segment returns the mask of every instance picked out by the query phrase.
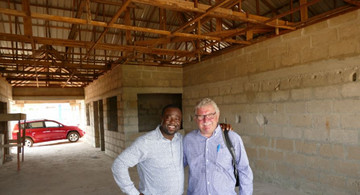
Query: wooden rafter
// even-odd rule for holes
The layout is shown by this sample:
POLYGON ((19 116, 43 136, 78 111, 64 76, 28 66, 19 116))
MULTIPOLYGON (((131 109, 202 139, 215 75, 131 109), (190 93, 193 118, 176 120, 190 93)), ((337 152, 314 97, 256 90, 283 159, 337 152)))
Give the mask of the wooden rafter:
POLYGON ((344 0, 345 2, 356 6, 360 7, 360 1, 358 0, 344 0))
MULTIPOLYGON (((130 4, 131 0, 126 0, 121 7, 116 13, 111 20, 106 26, 104 30, 99 37, 95 42, 89 49, 86 54, 85 59, 89 56, 89 54, 96 46, 96 45, 100 43, 111 26, 115 23, 118 18, 126 9, 129 4, 130 4)), ((91 21, 88 21, 88 23, 91 23, 91 21)))
POLYGON ((358 0, 333 0, 329 1, 313 0, 278 1, 272 0, 256 0, 251 3, 241 0, 126 0, 119 1, 107 0, 79 0, 54 2, 50 0, 39 1, 23 0, 0 0, 0 14, 4 15, 0 19, 3 26, 0 30, 1 51, 0 66, 0 75, 8 79, 12 86, 46 86, 55 85, 65 87, 82 87, 113 67, 119 64, 180 67, 225 52, 229 51, 233 48, 244 47, 269 37, 276 36, 328 18, 360 8, 358 0))
MULTIPOLYGON (((173 33, 169 31, 163 30, 152 29, 148 28, 136 27, 128 25, 116 24, 109 25, 105 22, 91 21, 90 24, 96 26, 105 27, 109 27, 124 30, 128 30, 144 32, 157 34, 164 35, 169 35, 181 37, 186 37, 196 39, 200 39, 220 41, 221 39, 217 37, 215 37, 185 33, 175 32, 173 33)), ((34 18, 46 20, 56 21, 69 23, 80 24, 88 24, 87 20, 68 17, 64 17, 48 15, 46 14, 32 13, 32 17, 34 18)), ((0 13, 24 17, 25 16, 23 12, 7 9, 0 8, 0 13)), ((251 43, 244 41, 240 41, 229 39, 224 39, 226 40, 221 40, 223 41, 247 45, 251 43)), ((271 22, 264 23, 264 25, 266 25, 273 22, 269 21, 271 22)), ((294 30, 296 28, 290 27, 286 27, 294 30)))
MULTIPOLYGON (((155 48, 151 48, 139 46, 124 46, 113 44, 109 44, 99 43, 97 47, 99 49, 106 50, 129 51, 134 51, 134 50, 146 53, 153 53, 161 55, 173 55, 180 54, 188 56, 193 56, 192 52, 177 50, 165 49, 155 48)), ((34 40, 37 44, 54 45, 69 47, 88 48, 89 48, 93 45, 92 42, 83 41, 79 41, 63 39, 48 38, 38 37, 33 37, 34 40)), ((13 35, 4 33, 0 33, 0 40, 9 41, 31 42, 31 39, 25 36, 19 35, 13 35)))
MULTIPOLYGON (((52 62, 42 61, 38 61, 37 64, 39 66, 51 66, 56 67, 75 68, 94 69, 103 70, 107 70, 107 67, 101 65, 83 64, 68 63, 58 62, 52 62)), ((35 62, 31 60, 16 60, 0 59, 0 64, 9 65, 15 65, 13 66, 20 65, 35 65, 35 62)))
POLYGON ((198 21, 215 11, 216 9, 220 7, 226 3, 230 1, 231 0, 224 0, 218 3, 213 6, 212 6, 205 10, 205 12, 197 16, 191 20, 184 24, 180 27, 171 33, 179 32, 181 31, 186 27, 192 24, 193 24, 198 21))
MULTIPOLYGON (((188 1, 174 0, 133 0, 133 2, 146 4, 176 11, 182 11, 200 13, 206 13, 211 6, 204 4, 199 3, 198 8, 194 7, 192 2, 188 1), (175 4, 177 6, 171 6, 175 4)), ((269 18, 261 16, 251 14, 247 14, 242 12, 237 12, 230 9, 218 7, 210 13, 206 15, 210 17, 219 18, 225 18, 230 20, 250 22, 251 23, 262 23, 268 20, 269 18)), ((282 28, 287 29, 293 29, 291 26, 292 24, 284 21, 280 20, 278 26, 276 26, 275 22, 267 23, 265 24, 269 26, 282 28)))
POLYGON ((307 3, 307 0, 300 0, 300 6, 301 6, 303 7, 300 9, 301 21, 304 22, 308 20, 308 8, 307 6, 303 6, 304 5, 307 3))

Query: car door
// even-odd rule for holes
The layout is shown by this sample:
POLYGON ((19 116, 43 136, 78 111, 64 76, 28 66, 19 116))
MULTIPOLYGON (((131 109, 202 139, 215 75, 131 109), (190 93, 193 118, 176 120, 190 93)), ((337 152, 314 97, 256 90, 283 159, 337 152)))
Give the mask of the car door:
POLYGON ((55 121, 45 121, 45 125, 46 127, 50 132, 51 136, 51 140, 62 139, 66 138, 66 129, 64 129, 63 125, 55 121))
POLYGON ((29 122, 27 125, 27 134, 28 134, 33 138, 35 142, 40 142, 45 141, 49 139, 49 135, 50 131, 45 128, 44 123, 43 121, 36 121, 34 122, 29 122))

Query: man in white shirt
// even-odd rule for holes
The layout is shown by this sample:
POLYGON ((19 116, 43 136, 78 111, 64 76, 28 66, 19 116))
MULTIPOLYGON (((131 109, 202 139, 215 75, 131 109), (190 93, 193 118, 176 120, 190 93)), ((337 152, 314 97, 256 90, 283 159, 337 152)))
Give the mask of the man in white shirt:
POLYGON ((183 195, 184 181, 182 134, 176 132, 180 129, 181 125, 182 114, 180 109, 174 105, 169 105, 163 108, 161 124, 155 129, 136 139, 136 141, 129 147, 122 152, 115 160, 112 167, 112 171, 116 182, 123 192, 130 195, 137 195, 142 194, 151 195, 183 195), (140 179, 139 189, 135 188, 134 184, 131 180, 129 175, 128 168, 134 166, 137 165, 138 172, 140 179))

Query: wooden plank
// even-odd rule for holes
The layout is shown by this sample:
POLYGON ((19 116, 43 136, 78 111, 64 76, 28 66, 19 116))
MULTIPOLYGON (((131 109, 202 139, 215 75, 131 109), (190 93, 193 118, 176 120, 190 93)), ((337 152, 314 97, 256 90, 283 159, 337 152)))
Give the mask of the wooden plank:
MULTIPOLYGON (((125 30, 131 30, 135 31, 153 33, 155 34, 168 35, 183 37, 191 37, 195 39, 215 40, 216 42, 222 38, 215 37, 198 35, 194 34, 186 33, 175 32, 173 33, 169 31, 153 29, 147 28, 137 27, 129 25, 115 24, 109 25, 105 22, 91 21, 90 25, 115 28, 125 30)), ((86 20, 68 17, 52 16, 53 15, 44 14, 32 13, 32 17, 40 19, 72 23, 83 24, 87 24, 86 20)), ((10 11, 7 9, 0 8, 0 13, 4 13, 12 15, 20 16, 21 14, 16 11, 10 11)), ((285 25, 282 20, 279 20, 279 24, 277 27, 281 28, 294 30, 296 28, 285 25)), ((79 41, 71 40, 62 40, 63 46, 70 46, 65 44, 67 43, 72 45, 75 43, 80 43, 79 41)), ((275 22, 270 19, 262 25, 275 26, 275 22)), ((87 42, 91 44, 90 46, 80 45, 78 47, 83 47, 90 48, 93 43, 87 42)), ((34 37, 35 43, 40 43, 41 40, 39 40, 34 37)), ((234 42, 234 41, 230 39, 228 40, 221 40, 227 42, 234 42)), ((41 44, 54 44, 51 42, 44 42, 41 44)), ((212 12, 216 12, 216 10, 222 8, 218 8, 212 12)), ((242 44, 247 44, 249 43, 243 42, 242 44)), ((28 39, 28 42, 31 42, 31 40, 28 39)), ((45 40, 46 38, 41 39, 45 40)), ((101 48, 96 47, 99 49, 101 48)), ((251 16, 245 16, 250 17, 251 16)))
MULTIPOLYGON (((219 1, 214 5, 205 10, 205 12, 197 16, 191 20, 187 22, 180 27, 174 31, 172 32, 180 32, 186 27, 196 22, 201 20, 201 19, 215 11, 215 10, 229 1, 230 0, 222 0, 224 1, 219 1)), ((200 34, 199 32, 198 34, 200 34)))
POLYGON ((0 145, 0 148, 4 148, 15 147, 19 147, 23 145, 21 144, 3 144, 5 145, 0 145))
MULTIPOLYGON (((307 21, 308 17, 308 8, 306 5, 304 8, 303 6, 300 10, 301 20, 303 22, 307 21)), ((307 4, 307 0, 300 0, 300 6, 307 4)))
MULTIPOLYGON (((151 53, 155 52, 155 54, 181 54, 187 56, 192 56, 192 52, 179 50, 164 49, 144 47, 138 46, 123 46, 115 44, 107 44, 101 43, 96 47, 99 49, 109 50, 124 51, 141 51, 147 53, 151 53)), ((36 43, 39 44, 55 45, 73 47, 90 48, 93 42, 80 41, 63 39, 47 38, 37 37, 33 37, 36 43)), ((21 41, 28 42, 25 40, 29 40, 25 36, 21 35, 15 35, 4 33, 0 33, 0 40, 11 40, 18 41, 23 40, 21 41)), ((188 36, 194 38, 209 38, 217 40, 220 40, 220 38, 207 36, 195 35, 190 34, 186 33, 175 33, 185 37, 188 36)), ((66 63, 64 64, 71 65, 66 63)))
MULTIPOLYGON (((193 2, 189 1, 175 0, 131 0, 136 3, 141 3, 145 4, 159 7, 172 10, 184 12, 206 13, 211 6, 209 5, 199 3, 197 8, 195 7, 193 2)), ((230 9, 218 7, 210 12, 207 16, 213 17, 224 18, 237 21, 244 21, 254 23, 262 23, 268 20, 269 18, 261 16, 234 11, 230 9)), ((292 23, 285 24, 285 21, 281 20, 279 22, 280 28, 286 25, 292 26, 292 23)), ((271 26, 275 26, 275 22, 265 24, 271 26)))
POLYGON ((360 7, 360 1, 352 0, 343 0, 346 2, 353 5, 358 6, 360 7))
MULTIPOLYGON (((126 0, 121 7, 116 13, 111 20, 107 25, 108 26, 110 26, 115 23, 119 16, 126 10, 128 10, 127 7, 130 4, 131 0, 126 0)), ((85 59, 89 57, 90 52, 96 47, 96 45, 100 43, 105 36, 109 29, 110 28, 106 27, 97 40, 93 44, 87 52, 85 59)), ((92 22, 91 21, 91 19, 89 20, 88 18, 88 23, 92 22)), ((130 25, 131 24, 127 24, 126 21, 124 22, 128 25, 130 25)), ((129 17, 128 15, 129 19, 130 19, 130 14, 129 17)), ((90 8, 89 11, 87 12, 90 12, 90 8)))
MULTIPOLYGON (((109 68, 103 65, 94 65, 85 63, 83 64, 67 63, 51 62, 43 61, 39 61, 38 60, 37 65, 41 66, 45 66, 54 67, 52 66, 59 67, 76 68, 91 69, 106 70, 109 68)), ((0 64, 4 64, 27 65, 34 65, 35 62, 31 60, 16 60, 0 59, 0 64)), ((62 74, 58 74, 56 75, 60 75, 62 74)), ((51 72, 49 75, 52 74, 51 72)), ((17 72, 19 72, 18 70, 17 72)), ((25 73, 24 71, 23 73, 25 73)))
POLYGON ((8 143, 17 143, 19 141, 10 139, 9 138, 8 143))
POLYGON ((22 7, 24 14, 25 12, 26 17, 23 17, 24 21, 24 34, 30 37, 33 35, 32 30, 32 26, 31 17, 30 4, 29 0, 23 0, 22 3, 22 7))
POLYGON ((8 114, 0 114, 0 121, 13 121, 22 120, 26 120, 26 114, 22 113, 12 113, 8 114))

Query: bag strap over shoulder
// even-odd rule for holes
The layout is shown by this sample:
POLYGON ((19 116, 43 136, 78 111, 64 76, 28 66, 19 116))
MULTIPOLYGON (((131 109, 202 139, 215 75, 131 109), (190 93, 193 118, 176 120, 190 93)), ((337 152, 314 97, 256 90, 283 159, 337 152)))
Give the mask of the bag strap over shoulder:
POLYGON ((238 186, 238 174, 236 161, 236 157, 235 150, 230 139, 228 134, 229 132, 228 130, 224 130, 223 132, 222 130, 222 135, 225 143, 232 157, 232 164, 234 168, 234 173, 236 181, 237 179, 236 186, 238 186))

